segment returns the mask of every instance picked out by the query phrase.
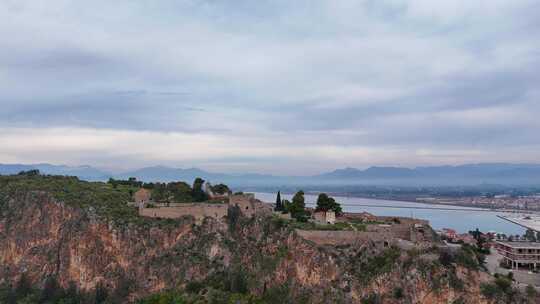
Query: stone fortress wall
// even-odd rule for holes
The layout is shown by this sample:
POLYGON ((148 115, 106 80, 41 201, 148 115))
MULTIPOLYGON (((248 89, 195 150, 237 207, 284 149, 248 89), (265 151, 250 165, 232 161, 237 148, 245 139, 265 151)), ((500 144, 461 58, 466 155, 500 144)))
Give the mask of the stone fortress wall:
POLYGON ((153 204, 154 208, 149 208, 146 206, 139 207, 139 215, 147 217, 158 218, 179 218, 185 216, 193 216, 199 222, 206 217, 220 219, 227 216, 229 206, 238 206, 240 209, 243 215, 250 217, 257 213, 271 212, 272 210, 271 206, 256 200, 254 194, 239 194, 235 195, 229 195, 229 203, 161 203, 153 204))
POLYGON ((366 231, 335 231, 313 230, 304 230, 296 229, 296 233, 300 236, 319 245, 356 245, 371 241, 380 247, 386 247, 390 245, 395 245, 403 241, 411 243, 419 243, 432 240, 431 232, 428 227, 429 223, 428 221, 409 218, 397 217, 383 217, 373 216, 372 219, 381 222, 387 222, 390 224, 371 224, 366 226, 366 231), (397 223, 393 220, 398 219, 397 223))
POLYGON ((393 243, 395 239, 392 234, 388 233, 361 231, 332 231, 310 230, 301 230, 297 229, 296 232, 300 237, 313 242, 319 245, 356 245, 365 243, 371 241, 383 247, 387 247, 393 243))
POLYGON ((186 203, 184 204, 175 204, 175 206, 162 207, 150 208, 139 208, 139 215, 148 217, 159 218, 179 218, 184 216, 191 215, 197 219, 201 219, 205 217, 210 217, 218 219, 226 216, 227 214, 228 204, 218 204, 196 203, 186 203))

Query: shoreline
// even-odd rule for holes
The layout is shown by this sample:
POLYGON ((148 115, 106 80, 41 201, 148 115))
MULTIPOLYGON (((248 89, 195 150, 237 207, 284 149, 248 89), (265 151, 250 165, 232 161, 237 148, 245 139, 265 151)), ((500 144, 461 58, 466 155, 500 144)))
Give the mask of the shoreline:
MULTIPOLYGON (((418 201, 417 199, 396 197, 377 196, 357 195, 348 193, 326 192, 331 196, 335 197, 368 199, 397 202, 414 203, 436 206, 473 208, 475 209, 443 208, 416 207, 402 206, 374 205, 372 204, 355 204, 355 206, 376 207, 396 208, 415 209, 435 209, 444 210, 467 211, 481 211, 492 212, 515 213, 537 214, 540 215, 540 211, 534 210, 527 210, 507 208, 489 208, 476 205, 466 204, 462 204, 457 202, 453 203, 442 203, 426 201, 418 201)), ((316 195, 321 192, 315 191, 304 192, 307 195, 316 195)), ((282 192, 282 194, 290 195, 294 195, 294 192, 282 192)), ((272 194, 274 192, 254 191, 260 193, 272 194)))

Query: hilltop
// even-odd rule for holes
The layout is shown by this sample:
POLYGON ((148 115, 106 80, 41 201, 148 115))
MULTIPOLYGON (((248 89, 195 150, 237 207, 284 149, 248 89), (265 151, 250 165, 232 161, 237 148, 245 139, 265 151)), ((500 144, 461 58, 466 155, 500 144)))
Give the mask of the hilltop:
MULTIPOLYGON (((140 300, 144 303, 174 303, 196 303, 321 303, 462 303, 487 303, 480 284, 488 284, 491 279, 482 269, 480 259, 474 251, 468 248, 449 252, 434 245, 407 249, 385 245, 376 240, 335 245, 318 243, 304 238, 292 222, 271 215, 256 215, 252 217, 230 214, 221 220, 209 217, 198 223, 190 216, 167 220, 139 217, 134 209, 125 203, 130 200, 130 186, 85 182, 73 177, 19 175, 0 178, 0 282, 5 290, 8 285, 21 286, 21 280, 37 288, 50 288, 53 281, 56 289, 70 290, 82 299, 95 299, 99 296, 111 303, 140 300)), ((27 288, 25 297, 33 297, 32 288, 27 288)), ((511 299, 519 299, 519 294, 514 294, 511 299)))

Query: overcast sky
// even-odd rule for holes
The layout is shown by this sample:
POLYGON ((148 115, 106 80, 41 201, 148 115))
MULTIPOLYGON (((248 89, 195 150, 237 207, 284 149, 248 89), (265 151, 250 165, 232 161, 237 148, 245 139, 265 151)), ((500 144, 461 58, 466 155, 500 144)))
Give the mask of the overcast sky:
POLYGON ((201 168, 223 172, 261 172, 279 174, 311 174, 347 166, 393 165, 404 166, 482 162, 513 162, 540 163, 540 1, 503 0, 475 1, 382 1, 289 1, 221 1, 211 0, 173 1, 49 1, 0 0, 0 163, 48 163, 76 165, 86 164, 102 168, 125 169, 154 165, 201 168))

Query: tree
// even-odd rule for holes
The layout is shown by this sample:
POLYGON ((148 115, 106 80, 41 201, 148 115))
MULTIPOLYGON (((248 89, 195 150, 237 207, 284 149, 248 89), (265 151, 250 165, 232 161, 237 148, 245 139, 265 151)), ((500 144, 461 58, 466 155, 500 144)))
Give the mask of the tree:
POLYGON ((101 282, 98 282, 95 288, 94 298, 94 302, 95 304, 104 303, 106 300, 108 296, 108 294, 107 290, 103 285, 101 282))
POLYGON ((316 211, 327 211, 332 210, 332 199, 325 193, 320 193, 318 197, 316 207, 316 211))
POLYGON ((281 197, 280 192, 279 190, 276 198, 276 204, 274 210, 277 211, 284 211, 283 204, 281 200, 281 197))
POLYGON ((536 299, 537 295, 537 292, 535 288, 531 285, 527 285, 525 292, 528 298, 533 300, 536 299))
POLYGON ((221 195, 223 195, 231 192, 228 186, 222 183, 221 184, 215 185, 214 185, 210 187, 213 193, 221 195))
POLYGON ((0 303, 5 303, 9 304, 16 303, 16 297, 15 292, 12 287, 11 285, 6 282, 2 282, 4 283, 0 283, 0 303))
POLYGON ((291 202, 289 200, 285 199, 283 200, 282 201, 282 205, 283 211, 281 212, 285 213, 290 212, 291 202))
POLYGON ((335 215, 339 215, 343 212, 342 211, 340 204, 335 201, 335 199, 329 196, 325 193, 320 193, 317 200, 316 211, 333 211, 337 214, 335 215))
POLYGON ((26 171, 21 171, 17 174, 19 175, 32 176, 36 176, 40 175, 40 171, 37 169, 34 169, 26 171))
POLYGON ((193 199, 197 202, 202 202, 208 200, 208 196, 202 188, 205 181, 204 180, 200 178, 196 178, 194 181, 193 185, 192 194, 193 199))
POLYGON ((528 241, 535 242, 537 240, 536 235, 534 231, 530 229, 527 229, 524 236, 525 236, 525 237, 528 241))
POLYGON ((19 299, 21 299, 31 294, 33 291, 32 285, 29 279, 26 274, 27 273, 22 273, 17 282, 16 281, 15 292, 15 296, 19 299))
POLYGON ((47 302, 56 303, 60 297, 62 297, 62 289, 58 283, 57 278, 53 276, 49 276, 45 281, 44 286, 41 292, 41 294, 40 301, 44 303, 49 303, 47 302))
POLYGON ((65 290, 64 301, 63 303, 68 304, 72 304, 70 303, 76 304, 81 303, 83 298, 79 292, 76 284, 73 280, 68 283, 68 288, 65 290))
POLYGON ((237 205, 233 205, 235 206, 229 206, 227 212, 227 219, 230 233, 236 230, 236 226, 242 214, 241 215, 241 210, 239 206, 237 205))
POLYGON ((306 216, 305 205, 304 192, 300 189, 294 196, 288 210, 291 214, 291 216, 299 221, 305 221, 307 220, 306 216))

